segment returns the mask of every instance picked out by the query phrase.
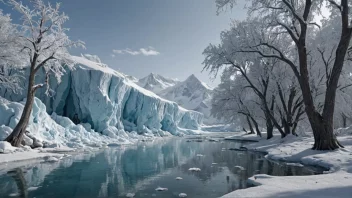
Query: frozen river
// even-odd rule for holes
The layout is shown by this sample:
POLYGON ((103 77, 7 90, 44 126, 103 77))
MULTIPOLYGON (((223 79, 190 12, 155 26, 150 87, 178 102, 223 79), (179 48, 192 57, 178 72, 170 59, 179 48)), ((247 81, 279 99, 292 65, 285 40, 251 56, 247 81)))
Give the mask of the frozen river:
POLYGON ((178 197, 181 192, 192 198, 215 198, 237 189, 248 188, 247 179, 255 174, 263 173, 271 175, 307 175, 316 174, 323 171, 315 168, 295 166, 269 161, 264 158, 262 154, 244 151, 229 150, 229 148, 238 148, 244 144, 239 142, 223 141, 220 137, 218 142, 210 141, 206 139, 192 138, 168 138, 151 142, 141 142, 136 145, 103 149, 96 152, 88 152, 67 157, 58 162, 53 163, 36 161, 19 168, 0 172, 0 197, 4 197, 69 198, 126 197, 128 193, 134 194, 134 197, 160 197, 165 198, 178 197), (167 188, 167 191, 156 191, 157 187, 167 188), (190 171, 189 168, 199 168, 201 171, 190 171))

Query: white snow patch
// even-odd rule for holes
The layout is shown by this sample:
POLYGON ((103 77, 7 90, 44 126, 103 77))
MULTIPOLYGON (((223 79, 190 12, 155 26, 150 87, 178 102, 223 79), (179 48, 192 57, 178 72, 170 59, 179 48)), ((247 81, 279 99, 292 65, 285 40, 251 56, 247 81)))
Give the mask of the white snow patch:
MULTIPOLYGON (((260 139, 258 143, 253 143, 247 146, 248 149, 254 151, 267 152, 266 158, 270 159, 283 161, 291 165, 296 165, 300 164, 318 166, 328 168, 327 174, 307 176, 282 176, 256 175, 250 178, 248 181, 257 187, 237 190, 222 197, 228 198, 237 197, 283 197, 287 198, 306 197, 312 198, 317 197, 346 197, 350 198, 352 194, 352 138, 350 134, 341 132, 337 138, 346 148, 330 151, 316 151, 311 149, 314 141, 311 133, 306 133, 307 137, 298 137, 290 135, 282 139, 276 134, 270 141, 265 139, 265 133, 263 133, 263 139, 260 139)), ((245 135, 242 133, 232 138, 245 140, 255 138, 255 135, 245 135)))
POLYGON ((10 153, 14 152, 17 148, 16 147, 12 147, 12 145, 8 142, 4 141, 0 141, 0 153, 6 153, 4 154, 9 153, 10 153))
POLYGON ((189 171, 193 171, 198 172, 202 170, 200 168, 192 167, 194 168, 189 168, 189 171))
POLYGON ((181 193, 180 192, 179 197, 187 197, 187 194, 185 193, 181 193))
POLYGON ((184 178, 180 177, 176 177, 175 179, 178 180, 182 180, 184 178))

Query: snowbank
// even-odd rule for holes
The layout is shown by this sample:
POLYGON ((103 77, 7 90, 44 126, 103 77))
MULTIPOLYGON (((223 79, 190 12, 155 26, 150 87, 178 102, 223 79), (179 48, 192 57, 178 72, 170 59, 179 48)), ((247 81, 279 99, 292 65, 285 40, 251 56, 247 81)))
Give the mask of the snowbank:
MULTIPOLYGON (((59 116, 53 118, 64 126, 70 124, 69 120, 61 116, 68 117, 72 120, 76 116, 79 122, 84 123, 89 123, 90 127, 95 131, 103 133, 110 137, 121 136, 125 139, 126 134, 121 131, 135 131, 138 133, 147 133, 162 136, 165 130, 172 134, 177 135, 183 133, 184 129, 197 130, 202 122, 203 114, 193 111, 189 111, 178 106, 176 103, 168 101, 159 97, 153 93, 138 86, 129 80, 122 74, 108 67, 103 67, 99 64, 82 57, 73 57, 77 63, 74 68, 66 68, 66 73, 62 76, 60 81, 53 77, 49 78, 52 98, 45 95, 45 89, 39 89, 36 95, 46 106, 46 110, 50 115, 54 113, 59 116)), ((0 96, 12 101, 20 101, 24 100, 26 91, 25 90, 20 93, 15 93, 0 85, 0 96)), ((39 71, 36 80, 41 83, 45 81, 44 71, 39 71)), ((12 120, 9 127, 13 127, 14 118, 12 120)), ((88 124, 82 128, 90 130, 88 124)), ((49 134, 52 130, 47 123, 49 134)), ((22 87, 26 87, 26 81, 24 81, 22 87)), ((15 112, 19 111, 18 107, 15 107, 15 112)), ((10 115, 5 112, 6 116, 10 115)))
POLYGON ((248 180, 257 187, 234 191, 224 196, 229 198, 236 197, 300 197, 351 197, 352 193, 352 136, 348 132, 341 132, 338 138, 345 148, 332 151, 319 151, 311 150, 314 140, 311 136, 305 137, 298 137, 290 135, 282 139, 278 136, 266 141, 264 134, 262 139, 258 139, 255 135, 247 135, 241 134, 230 137, 233 139, 253 140, 254 139, 259 140, 259 142, 248 145, 247 148, 253 151, 259 151, 268 153, 265 158, 282 161, 290 163, 300 163, 306 165, 314 165, 324 167, 329 169, 328 174, 309 176, 295 176, 277 177, 265 175, 256 175, 248 180))

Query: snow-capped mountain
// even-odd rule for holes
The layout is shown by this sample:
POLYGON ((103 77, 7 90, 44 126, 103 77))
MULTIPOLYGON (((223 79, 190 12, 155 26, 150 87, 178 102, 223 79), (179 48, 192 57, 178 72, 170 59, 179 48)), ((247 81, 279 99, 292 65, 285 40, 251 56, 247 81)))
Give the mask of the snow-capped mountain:
POLYGON ((152 73, 147 76, 139 80, 137 83, 140 86, 157 94, 159 94, 159 93, 167 88, 174 86, 180 82, 179 80, 175 79, 167 78, 157 74, 152 73))
POLYGON ((212 124, 218 122, 210 116, 211 103, 212 93, 213 89, 206 84, 207 83, 202 82, 194 75, 189 76, 186 80, 181 82, 173 79, 167 78, 157 74, 151 74, 144 78, 139 80, 139 85, 147 89, 152 91, 157 94, 161 97, 166 99, 177 103, 181 106, 187 109, 194 110, 200 112, 204 114, 204 122, 207 124, 212 124))
POLYGON ((162 97, 169 100, 176 102, 180 105, 187 109, 189 109, 196 110, 196 109, 200 110, 206 108, 207 108, 206 101, 210 99, 211 95, 212 89, 204 83, 202 82, 192 74, 192 75, 188 77, 185 81, 181 82, 174 86, 165 89, 161 92, 158 94, 162 97))

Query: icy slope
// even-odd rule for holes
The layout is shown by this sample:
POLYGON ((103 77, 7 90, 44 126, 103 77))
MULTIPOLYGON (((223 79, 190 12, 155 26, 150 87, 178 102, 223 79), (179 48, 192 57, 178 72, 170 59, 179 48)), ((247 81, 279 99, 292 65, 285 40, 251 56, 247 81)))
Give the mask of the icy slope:
MULTIPOLYGON (((202 121, 203 114, 193 111, 189 111, 179 107, 176 103, 165 100, 159 97, 153 93, 142 88, 126 78, 123 74, 82 57, 73 57, 77 63, 73 69, 68 69, 59 83, 54 77, 50 78, 50 83, 52 91, 52 98, 44 95, 45 89, 39 89, 36 95, 45 105, 49 114, 54 112, 58 115, 71 118, 78 117, 80 122, 85 123, 89 123, 94 130, 105 134, 111 136, 119 135, 119 130, 131 131, 135 131, 139 133, 147 133, 162 134, 164 130, 176 135, 185 129, 198 129, 202 121)), ((0 86, 0 95, 7 99, 14 101, 21 101, 26 97, 20 93, 15 93, 0 86)), ((43 70, 35 79, 39 82, 44 82, 43 70)))
MULTIPOLYGON (((45 147, 57 147, 66 146, 75 148, 79 148, 87 146, 95 146, 99 147, 105 144, 114 143, 132 143, 129 141, 135 139, 132 134, 128 134, 121 130, 119 137, 112 138, 93 131, 88 123, 84 124, 75 125, 70 119, 56 115, 55 113, 51 116, 47 114, 45 105, 37 98, 35 98, 33 109, 30 119, 28 128, 29 134, 25 136, 26 145, 30 146, 34 146, 35 142, 28 137, 35 137, 35 141, 45 147)), ((24 102, 12 102, 0 97, 0 141, 6 138, 11 133, 13 128, 15 127, 21 116, 22 110, 23 112, 24 102)))
POLYGON ((167 78, 157 74, 152 73, 147 76, 139 80, 137 84, 142 87, 155 93, 158 94, 165 89, 169 87, 171 87, 181 82, 176 79, 167 78))

